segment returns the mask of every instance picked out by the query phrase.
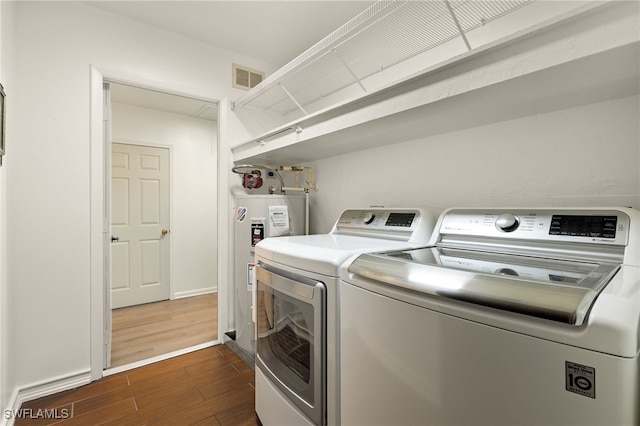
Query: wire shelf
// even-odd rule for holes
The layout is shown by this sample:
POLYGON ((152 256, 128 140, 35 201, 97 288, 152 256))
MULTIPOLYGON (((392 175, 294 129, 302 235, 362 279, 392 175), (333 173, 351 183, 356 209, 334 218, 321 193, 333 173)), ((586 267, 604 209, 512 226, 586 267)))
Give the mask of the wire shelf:
POLYGON ((304 116, 322 108, 321 100, 342 95, 343 98, 375 90, 374 76, 419 55, 428 55, 431 51, 448 42, 458 41, 458 50, 452 49, 449 59, 463 51, 467 51, 480 46, 472 46, 466 35, 471 31, 533 2, 533 0, 381 0, 375 3, 270 76, 257 86, 233 102, 233 107, 249 107, 282 114, 304 116))

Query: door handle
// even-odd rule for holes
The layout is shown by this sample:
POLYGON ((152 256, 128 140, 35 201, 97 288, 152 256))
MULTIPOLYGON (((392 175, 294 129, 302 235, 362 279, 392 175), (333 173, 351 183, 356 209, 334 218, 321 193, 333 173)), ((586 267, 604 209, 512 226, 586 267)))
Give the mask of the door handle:
POLYGON ((164 236, 168 234, 170 232, 166 229, 162 229, 161 234, 164 236))
POLYGON ((115 236, 111 236, 111 242, 115 242, 119 241, 119 237, 115 236))

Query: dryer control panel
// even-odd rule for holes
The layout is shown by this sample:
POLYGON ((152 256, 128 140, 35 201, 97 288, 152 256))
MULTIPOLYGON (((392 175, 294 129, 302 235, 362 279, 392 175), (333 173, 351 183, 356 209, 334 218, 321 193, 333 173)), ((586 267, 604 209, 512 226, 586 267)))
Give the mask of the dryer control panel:
POLYGON ((400 208, 396 209, 378 208, 369 208, 365 209, 353 209, 345 210, 340 216, 331 233, 336 234, 343 234, 408 241, 428 241, 435 223, 436 215, 432 212, 419 208, 400 208))
POLYGON ((383 228, 390 226, 393 227, 404 227, 409 228, 416 223, 420 217, 420 211, 398 211, 376 210, 348 210, 342 213, 338 222, 338 226, 343 227, 383 228))

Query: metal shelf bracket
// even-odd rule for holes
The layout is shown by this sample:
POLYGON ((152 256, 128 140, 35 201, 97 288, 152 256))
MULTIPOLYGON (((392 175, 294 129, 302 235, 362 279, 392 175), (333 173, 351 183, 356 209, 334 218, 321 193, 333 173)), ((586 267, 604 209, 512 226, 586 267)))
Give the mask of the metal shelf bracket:
POLYGON ((283 90, 286 94, 295 104, 303 113, 303 114, 308 115, 307 111, 302 107, 302 106, 293 96, 286 88, 282 83, 278 83, 278 84, 283 90))

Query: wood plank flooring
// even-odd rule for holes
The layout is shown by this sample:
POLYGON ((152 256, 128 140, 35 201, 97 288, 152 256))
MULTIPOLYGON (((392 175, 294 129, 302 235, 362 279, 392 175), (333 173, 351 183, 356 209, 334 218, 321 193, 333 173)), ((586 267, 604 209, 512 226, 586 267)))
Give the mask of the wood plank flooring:
POLYGON ((211 341, 217 340, 217 292, 185 298, 158 302, 117 309, 112 310, 112 336, 111 367, 116 367, 139 361, 211 341))
POLYGON ((240 426, 261 425, 254 412, 255 396, 255 380, 253 371, 225 345, 218 345, 106 377, 87 385, 23 404, 21 412, 27 417, 16 420, 17 426, 46 425, 54 424, 62 426, 123 425, 129 426, 146 425, 193 425, 240 426), (58 419, 44 418, 47 412, 49 417, 57 415, 58 419))

